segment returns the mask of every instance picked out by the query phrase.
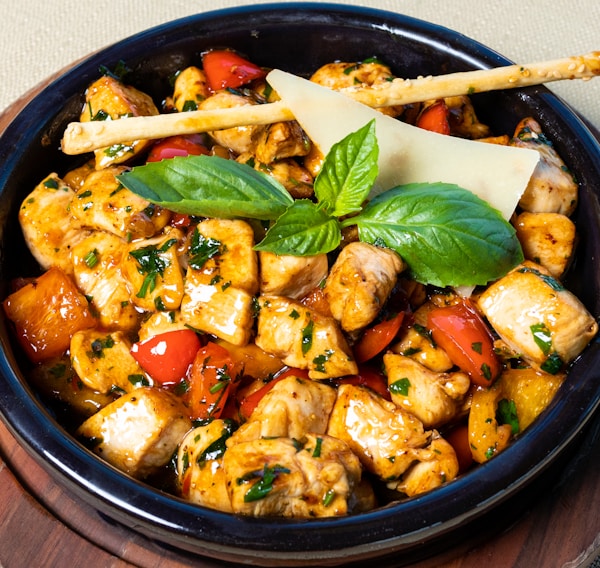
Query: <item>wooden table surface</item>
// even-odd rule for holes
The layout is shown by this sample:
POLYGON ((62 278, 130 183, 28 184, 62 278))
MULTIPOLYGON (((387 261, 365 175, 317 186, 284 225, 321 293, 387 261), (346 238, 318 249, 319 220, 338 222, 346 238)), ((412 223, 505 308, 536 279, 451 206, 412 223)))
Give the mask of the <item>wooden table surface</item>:
MULTIPOLYGON (((217 562, 173 551, 107 519, 85 503, 79 502, 54 481, 18 443, 6 427, 0 421, 0 566, 4 568, 89 566, 93 568, 139 566, 155 568, 173 568, 187 566, 213 567, 221 565, 217 562)), ((419 568, 479 568, 486 566, 493 568, 572 568, 590 566, 600 554, 600 415, 597 415, 580 440, 576 455, 559 471, 553 485, 509 526, 490 538, 461 542, 443 554, 415 565, 419 568)), ((36 88, 0 115, 0 133, 35 92, 36 88)))

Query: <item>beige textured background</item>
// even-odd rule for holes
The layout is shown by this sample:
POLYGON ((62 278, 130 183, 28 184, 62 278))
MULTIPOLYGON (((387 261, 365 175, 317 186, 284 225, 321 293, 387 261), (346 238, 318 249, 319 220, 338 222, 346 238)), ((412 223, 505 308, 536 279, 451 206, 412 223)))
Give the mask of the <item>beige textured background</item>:
MULTIPOLYGON (((254 3, 230 0, 66 0, 19 0, 12 2, 0 19, 0 111, 49 76, 89 53, 152 26, 199 12, 254 3)), ((585 53, 600 49, 600 2, 596 0, 499 0, 493 3, 482 0, 341 0, 345 4, 356 4, 399 12, 451 28, 481 42, 518 63, 526 63, 585 53)), ((600 129, 600 77, 590 81, 567 81, 553 84, 549 87, 600 129)))

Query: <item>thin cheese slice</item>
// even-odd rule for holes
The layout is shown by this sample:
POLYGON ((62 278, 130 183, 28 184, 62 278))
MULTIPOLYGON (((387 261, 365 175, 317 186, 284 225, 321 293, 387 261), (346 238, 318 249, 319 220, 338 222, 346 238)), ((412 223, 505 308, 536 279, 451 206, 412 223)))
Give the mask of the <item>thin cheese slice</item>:
POLYGON ((442 182, 455 184, 474 193, 498 210, 508 220, 514 211, 540 158, 539 153, 533 150, 489 144, 442 135, 415 127, 383 114, 344 95, 297 76, 278 70, 272 70, 267 79, 311 139, 325 155, 334 144, 374 119, 376 120, 376 134, 380 150, 379 161, 379 176, 370 197, 398 185, 421 182, 442 182))

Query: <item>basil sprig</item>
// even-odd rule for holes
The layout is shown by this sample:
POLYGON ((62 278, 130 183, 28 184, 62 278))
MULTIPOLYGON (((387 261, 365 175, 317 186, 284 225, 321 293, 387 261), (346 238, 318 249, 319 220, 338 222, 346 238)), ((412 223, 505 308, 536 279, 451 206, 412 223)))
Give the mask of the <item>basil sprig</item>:
POLYGON ((268 231, 254 249, 284 255, 307 256, 330 252, 340 246, 342 229, 356 224, 361 241, 390 248, 398 253, 407 264, 412 277, 418 281, 439 286, 482 285, 500 277, 523 260, 523 254, 514 229, 497 210, 468 190, 446 183, 418 183, 395 187, 366 202, 378 173, 378 145, 375 134, 375 122, 371 121, 333 146, 324 161, 322 169, 314 183, 315 200, 293 200, 283 186, 273 178, 241 163, 212 156, 189 156, 149 163, 120 174, 119 179, 124 186, 151 202, 180 213, 219 218, 245 218, 272 221, 268 231))

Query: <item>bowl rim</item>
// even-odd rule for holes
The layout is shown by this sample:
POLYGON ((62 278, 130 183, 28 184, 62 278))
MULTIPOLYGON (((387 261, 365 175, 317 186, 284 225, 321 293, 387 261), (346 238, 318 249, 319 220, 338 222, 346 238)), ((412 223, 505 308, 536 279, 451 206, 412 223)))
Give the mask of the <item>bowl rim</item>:
MULTIPOLYGON (((589 347, 586 359, 578 361, 577 384, 569 385, 569 398, 576 397, 580 405, 580 421, 564 424, 561 418, 565 406, 556 399, 539 419, 514 443, 492 460, 445 486, 423 495, 358 515, 332 519, 294 520, 241 518, 195 505, 166 494, 126 476, 92 454, 64 432, 14 370, 19 365, 3 332, 0 362, 0 416, 11 432, 34 459, 71 491, 114 519, 161 540, 166 538, 184 548, 201 549, 209 555, 239 560, 240 545, 234 537, 215 542, 206 539, 205 534, 251 528, 256 541, 242 543, 244 560, 257 562, 266 556, 277 561, 313 557, 319 560, 343 557, 353 558, 415 547, 424 537, 440 535, 479 518, 491 508, 503 503, 537 478, 573 444, 600 406, 600 384, 594 389, 591 384, 597 372, 590 361, 599 357, 600 343, 597 338, 589 347), (459 516, 450 514, 450 505, 456 506, 456 494, 467 493, 473 485, 483 490, 484 498, 472 500, 459 516), (351 528, 356 541, 342 550, 335 546, 335 532, 351 528), (414 530, 395 535, 399 513, 416 519, 414 530), (300 527, 305 534, 290 550, 288 537, 300 527), (551 443, 540 443, 540 437, 553 425, 556 439, 551 443), (183 525, 181 518, 192 519, 202 510, 202 523, 183 525), (488 473, 491 467, 511 474, 496 475, 492 484, 488 473), (279 539, 274 548, 267 547, 261 539, 279 539), (142 508, 130 496, 141 495, 145 501, 142 508), (437 512, 434 518, 423 513, 425 508, 437 512), (536 458, 532 469, 531 447, 536 458)), ((14 141, 26 137, 28 129, 39 128, 40 111, 63 103, 69 77, 79 74, 83 83, 101 60, 119 60, 125 47, 139 46, 153 37, 165 42, 170 31, 195 23, 204 25, 211 21, 233 16, 310 14, 313 18, 325 13, 378 21, 430 37, 433 45, 444 44, 449 52, 477 68, 513 63, 477 41, 441 26, 386 10, 331 3, 294 2, 259 4, 204 12, 155 26, 114 43, 91 55, 48 84, 39 95, 48 97, 41 110, 37 98, 26 105, 6 128, 0 139, 0 160, 5 164, 0 175, 0 188, 4 186, 16 164, 16 158, 11 151, 14 141), (469 56, 459 52, 459 48, 473 54, 469 56)), ((573 111, 555 95, 539 87, 534 93, 562 115, 570 128, 578 131, 587 150, 600 156, 600 144, 573 111)), ((6 331, 6 321, 1 319, 2 332, 6 331)))

